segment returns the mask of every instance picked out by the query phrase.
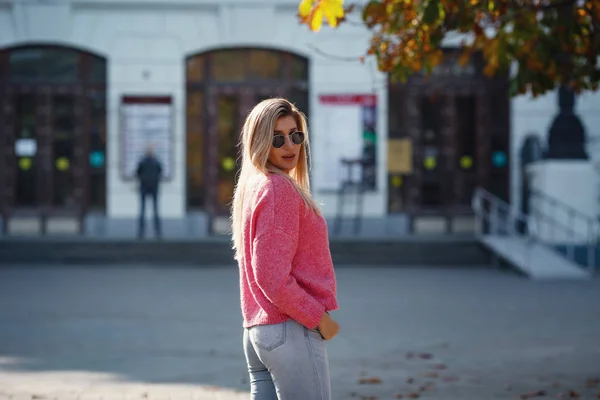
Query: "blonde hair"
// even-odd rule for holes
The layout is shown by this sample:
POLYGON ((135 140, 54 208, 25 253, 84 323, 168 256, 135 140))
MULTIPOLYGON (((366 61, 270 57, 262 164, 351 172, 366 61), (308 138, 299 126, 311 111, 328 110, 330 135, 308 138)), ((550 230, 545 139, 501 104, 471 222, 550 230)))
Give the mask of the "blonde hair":
POLYGON ((290 180, 307 206, 320 216, 320 210, 310 193, 309 170, 307 148, 309 144, 306 116, 290 102, 283 98, 271 98, 260 102, 251 110, 245 121, 241 135, 240 142, 242 162, 234 192, 231 210, 232 235, 233 247, 235 251, 235 258, 239 260, 243 255, 242 235, 243 225, 244 200, 249 188, 248 185, 252 177, 258 174, 267 175, 271 173, 277 174, 290 180), (305 140, 301 147, 296 167, 289 171, 289 175, 268 162, 276 123, 278 119, 287 116, 292 116, 295 120, 299 130, 305 133, 305 140))

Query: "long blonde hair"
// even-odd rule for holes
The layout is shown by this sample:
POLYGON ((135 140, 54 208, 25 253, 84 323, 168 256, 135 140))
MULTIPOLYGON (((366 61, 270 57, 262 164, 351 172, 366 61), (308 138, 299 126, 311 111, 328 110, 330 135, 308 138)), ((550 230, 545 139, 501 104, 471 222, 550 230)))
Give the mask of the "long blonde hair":
POLYGON ((241 149, 241 166, 234 192, 231 210, 232 235, 233 247, 236 259, 243 257, 242 232, 244 205, 244 199, 249 189, 248 185, 254 175, 274 173, 289 179, 296 189, 307 206, 315 212, 320 215, 319 207, 312 198, 310 191, 308 155, 307 150, 309 143, 306 116, 290 102, 283 98, 271 98, 260 102, 252 109, 245 121, 241 135, 239 145, 241 149), (289 171, 289 175, 268 162, 276 123, 278 119, 287 116, 292 116, 295 120, 300 131, 305 132, 305 140, 301 147, 296 167, 289 171))

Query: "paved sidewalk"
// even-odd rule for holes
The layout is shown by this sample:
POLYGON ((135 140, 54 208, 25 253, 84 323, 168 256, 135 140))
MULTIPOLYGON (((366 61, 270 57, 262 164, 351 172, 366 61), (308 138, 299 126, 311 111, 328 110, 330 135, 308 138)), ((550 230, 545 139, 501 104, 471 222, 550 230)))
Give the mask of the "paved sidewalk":
MULTIPOLYGON (((382 268, 339 268, 338 275, 340 310, 333 313, 343 327, 339 336, 328 344, 334 399, 380 399, 411 398, 449 400, 519 399, 528 397, 598 399, 600 392, 600 279, 589 282, 533 282, 511 274, 484 269, 382 268)), ((0 400, 17 399, 95 400, 102 399, 249 399, 249 387, 242 353, 237 270, 233 267, 202 269, 181 267, 161 268, 113 266, 109 268, 87 267, 17 267, 0 269, 0 400)))

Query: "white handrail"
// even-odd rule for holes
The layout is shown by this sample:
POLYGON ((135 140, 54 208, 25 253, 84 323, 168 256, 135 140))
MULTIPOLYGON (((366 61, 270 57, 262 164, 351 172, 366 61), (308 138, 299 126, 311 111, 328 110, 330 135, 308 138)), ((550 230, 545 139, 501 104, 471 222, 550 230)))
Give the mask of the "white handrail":
MULTIPOLYGON (((528 216, 518 209, 482 188, 477 188, 472 199, 472 207, 476 217, 476 231, 479 237, 485 234, 491 235, 514 236, 525 236, 529 243, 538 242, 544 244, 539 240, 540 234, 540 221, 548 222, 552 227, 569 233, 571 237, 579 236, 586 245, 587 253, 587 268, 589 272, 593 272, 596 266, 595 260, 597 243, 597 224, 592 217, 586 219, 589 234, 585 235, 576 231, 573 227, 558 220, 551 215, 544 214, 541 210, 536 210, 532 215, 528 216), (521 222, 525 228, 523 233, 516 230, 516 222, 521 222)), ((566 258, 575 263, 575 243, 572 241, 567 244, 567 253, 566 258)), ((561 255, 556 249, 551 248, 561 255)))

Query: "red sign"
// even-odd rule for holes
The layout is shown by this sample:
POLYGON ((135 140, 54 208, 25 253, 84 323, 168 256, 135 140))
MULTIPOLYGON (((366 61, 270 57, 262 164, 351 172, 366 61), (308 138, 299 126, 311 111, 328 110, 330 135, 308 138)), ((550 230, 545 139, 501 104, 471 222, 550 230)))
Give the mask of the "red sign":
POLYGON ((341 94, 337 95, 320 95, 319 98, 320 103, 325 104, 348 105, 355 105, 372 106, 376 105, 377 99, 377 95, 367 94, 341 94))

